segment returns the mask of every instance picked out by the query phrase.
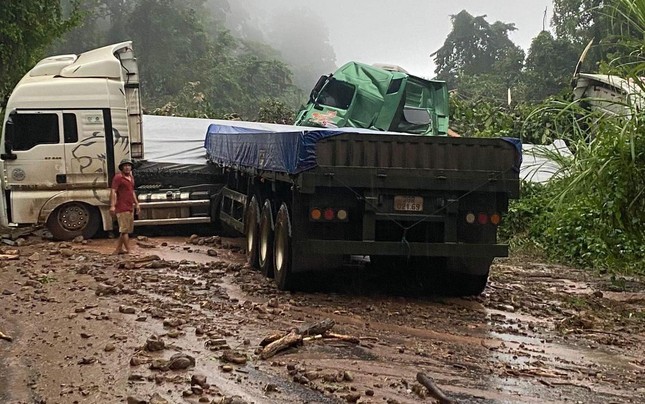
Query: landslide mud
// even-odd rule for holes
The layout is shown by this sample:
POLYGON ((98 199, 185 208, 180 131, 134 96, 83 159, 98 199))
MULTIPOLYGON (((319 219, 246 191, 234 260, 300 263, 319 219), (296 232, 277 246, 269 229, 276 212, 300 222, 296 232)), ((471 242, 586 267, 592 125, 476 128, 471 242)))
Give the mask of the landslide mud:
POLYGON ((331 403, 338 402, 381 403, 434 402, 415 378, 418 371, 430 376, 445 394, 461 403, 620 403, 639 402, 645 394, 645 313, 645 289, 640 279, 626 277, 618 279, 516 257, 495 263, 489 285, 482 296, 466 298, 427 297, 405 292, 407 280, 400 274, 373 274, 359 264, 309 279, 311 292, 278 292, 271 281, 246 265, 241 240, 206 237, 141 237, 132 255, 110 255, 115 240, 94 240, 75 243, 55 243, 32 236, 18 247, 6 246, 2 253, 17 251, 17 258, 0 261, 0 331, 13 339, 0 341, 0 403, 110 403, 135 402, 331 403), (309 337, 302 343, 263 361, 259 342, 269 335, 305 327, 325 319, 334 320, 333 333, 347 338, 309 337), (194 359, 185 361, 186 368, 169 369, 170 358, 177 354, 194 359), (164 349, 151 351, 144 348, 160 338, 164 349))

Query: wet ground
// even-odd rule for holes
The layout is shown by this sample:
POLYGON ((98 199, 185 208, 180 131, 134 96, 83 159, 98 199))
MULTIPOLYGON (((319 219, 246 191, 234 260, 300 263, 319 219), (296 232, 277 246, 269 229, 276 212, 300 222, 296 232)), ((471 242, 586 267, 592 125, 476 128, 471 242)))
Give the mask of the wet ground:
POLYGON ((0 340, 0 403, 252 403, 395 403, 436 402, 415 379, 419 371, 430 377, 447 396, 459 403, 639 403, 645 395, 645 286, 640 279, 597 274, 536 262, 525 256, 496 261, 487 290, 481 296, 466 298, 427 297, 404 293, 407 280, 403 274, 375 274, 358 265, 311 279, 311 293, 278 292, 271 281, 246 266, 240 240, 214 238, 143 238, 131 256, 112 256, 113 239, 74 243, 54 243, 31 236, 23 246, 3 246, 0 261, 0 330, 6 338, 0 340), (302 343, 262 360, 261 340, 273 334, 284 335, 293 328, 301 329, 325 319, 333 320, 332 337, 308 336, 302 343))

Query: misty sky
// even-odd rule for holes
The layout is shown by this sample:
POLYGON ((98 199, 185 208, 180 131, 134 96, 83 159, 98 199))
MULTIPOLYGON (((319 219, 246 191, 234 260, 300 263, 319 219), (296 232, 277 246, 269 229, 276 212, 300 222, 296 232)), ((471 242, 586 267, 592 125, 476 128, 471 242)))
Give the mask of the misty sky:
POLYGON ((497 21, 516 24, 518 30, 509 35, 512 41, 527 51, 533 38, 542 30, 544 10, 548 7, 546 26, 548 30, 552 11, 552 0, 401 0, 395 1, 373 0, 334 0, 316 1, 290 0, 263 0, 252 9, 250 14, 263 13, 269 14, 274 10, 289 7, 304 7, 308 8, 325 20, 329 28, 331 44, 334 48, 339 66, 350 60, 354 60, 370 64, 375 63, 396 64, 417 75, 430 78, 435 76, 433 60, 429 55, 441 47, 452 27, 450 17, 464 9, 473 15, 487 15, 486 20, 490 23, 497 21))

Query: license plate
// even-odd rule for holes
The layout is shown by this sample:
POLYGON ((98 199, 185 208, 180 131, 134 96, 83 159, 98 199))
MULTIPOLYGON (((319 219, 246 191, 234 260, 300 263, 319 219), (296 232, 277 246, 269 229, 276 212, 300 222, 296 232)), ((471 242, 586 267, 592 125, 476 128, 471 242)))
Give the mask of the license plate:
POLYGON ((423 212, 423 198, 416 196, 394 196, 394 208, 396 211, 423 212))

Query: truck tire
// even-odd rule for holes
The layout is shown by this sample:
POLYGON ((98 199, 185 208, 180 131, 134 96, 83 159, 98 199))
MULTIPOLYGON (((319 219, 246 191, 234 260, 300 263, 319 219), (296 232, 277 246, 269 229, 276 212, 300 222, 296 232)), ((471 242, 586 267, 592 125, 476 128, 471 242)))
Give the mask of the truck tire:
POLYGON ((89 239, 93 237, 98 230, 101 223, 101 218, 97 208, 81 202, 72 202, 61 205, 52 212, 47 220, 46 226, 56 240, 60 240, 64 241, 71 240, 78 236, 83 236, 84 239, 89 239))
POLYGON ((261 271, 266 277, 270 278, 274 276, 274 262, 273 258, 274 242, 274 236, 273 213, 271 202, 267 199, 264 204, 260 216, 258 248, 259 254, 259 266, 261 271))
POLYGON ((493 258, 488 257, 478 258, 459 258, 455 257, 447 260, 446 270, 444 273, 444 282, 446 285, 446 293, 455 296, 465 296, 478 295, 482 293, 486 287, 493 258))
POLYGON ((256 196, 253 196, 246 209, 245 220, 244 219, 246 242, 247 258, 250 265, 254 268, 259 269, 259 226, 260 214, 259 205, 256 196))
POLYGON ((289 211, 288 207, 286 203, 282 203, 276 217, 275 230, 274 268, 274 280, 279 290, 290 290, 293 286, 293 270, 292 266, 293 262, 292 251, 291 227, 289 211))
POLYGON ((453 294, 457 296, 475 296, 481 294, 485 289, 488 279, 488 274, 484 275, 477 275, 460 273, 456 273, 451 275, 452 280, 451 285, 453 294))

